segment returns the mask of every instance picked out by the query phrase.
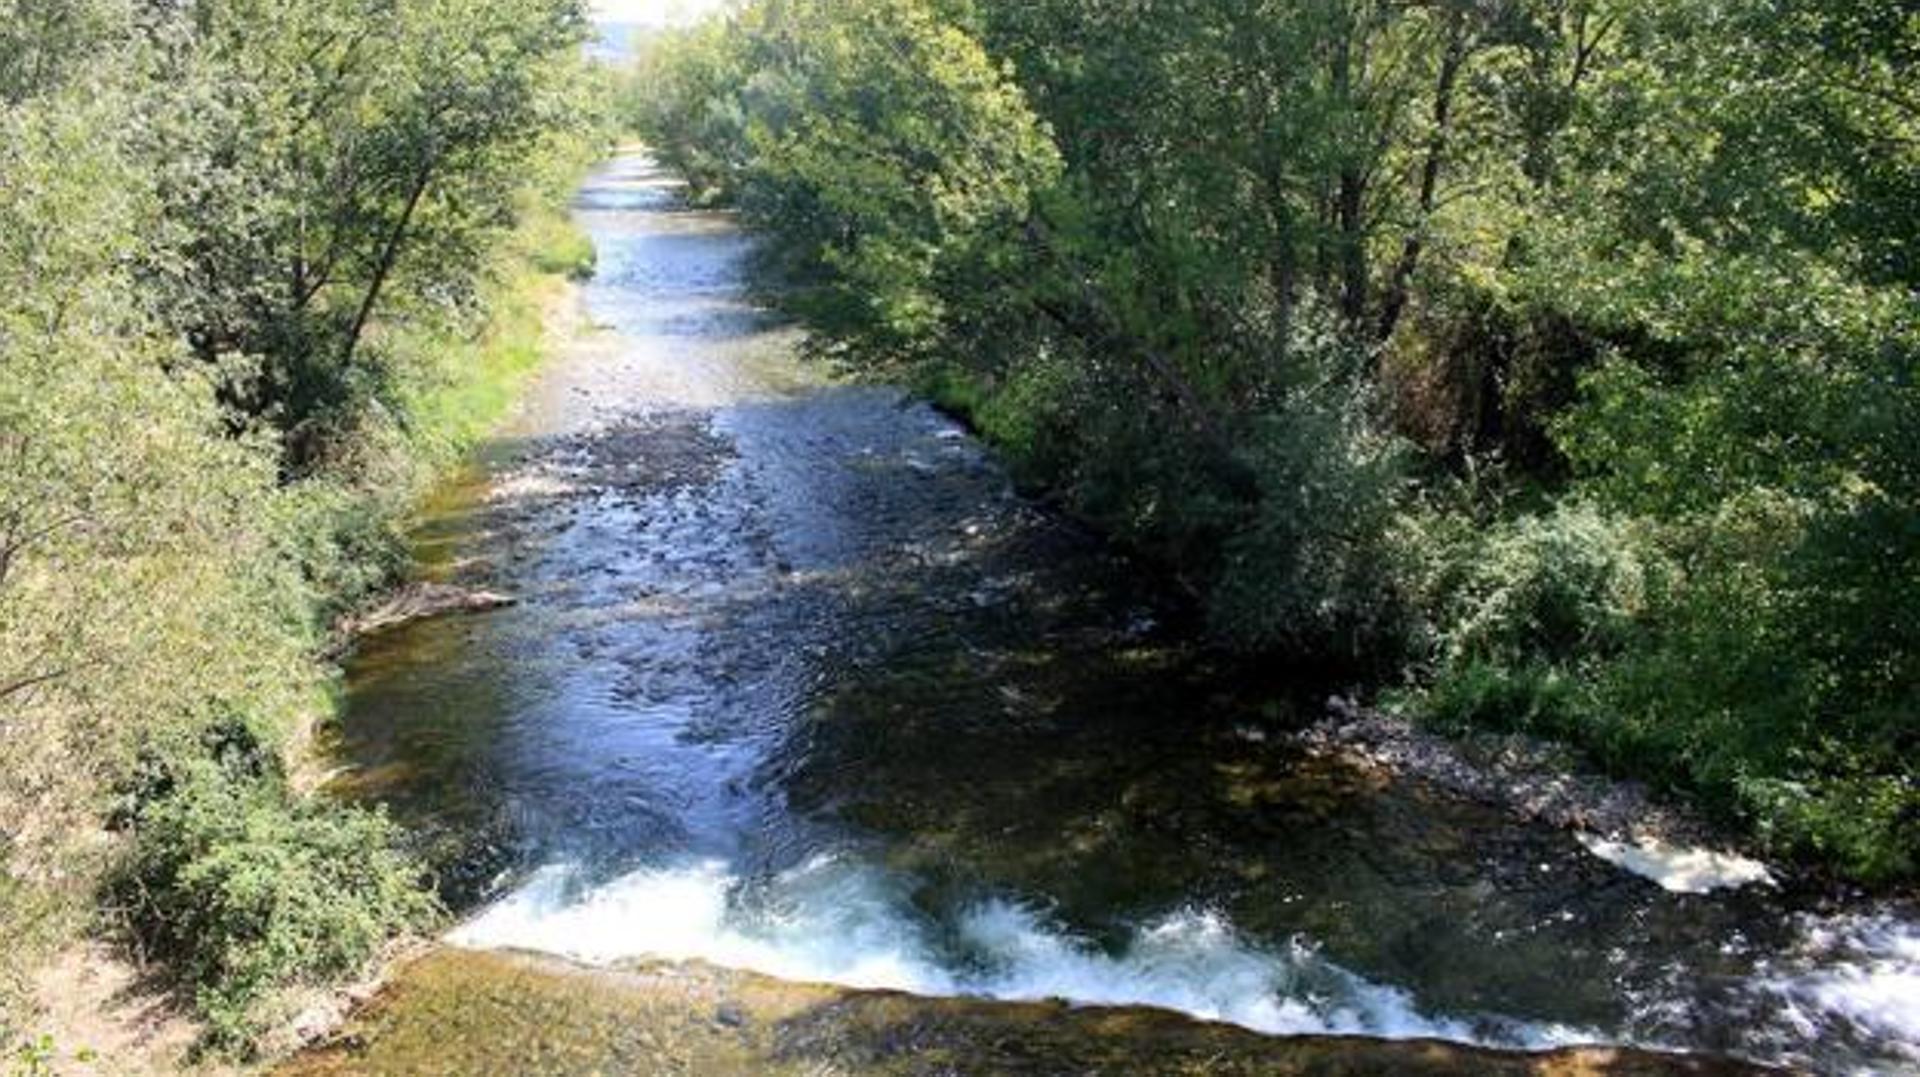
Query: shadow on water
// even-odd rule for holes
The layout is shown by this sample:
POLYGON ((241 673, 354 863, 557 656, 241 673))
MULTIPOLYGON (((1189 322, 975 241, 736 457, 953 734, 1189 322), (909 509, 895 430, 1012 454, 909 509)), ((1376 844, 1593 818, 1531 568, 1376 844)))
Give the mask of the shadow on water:
POLYGON ((593 960, 698 958, 790 977, 945 994, 1153 1003, 1274 1032, 1367 1032, 1534 1046, 1593 1039, 1679 1046, 1830 1065, 1911 1059, 1887 1026, 1819 1007, 1797 958, 1808 932, 1776 893, 1674 896, 1591 857, 1570 838, 1428 788, 1295 751, 1275 730, 1315 714, 1308 695, 1278 706, 1187 642, 1150 584, 1099 544, 1018 497, 991 458, 947 419, 890 389, 824 384, 777 368, 793 336, 742 297, 749 243, 724 215, 689 209, 645 159, 624 157, 589 185, 577 213, 599 244, 601 271, 583 298, 601 339, 545 377, 528 416, 428 513, 417 538, 426 572, 513 591, 522 602, 481 616, 416 623, 369 640, 351 662, 339 754, 354 766, 340 790, 386 803, 422 837, 456 907, 487 906, 453 936, 465 945, 527 947, 593 960))

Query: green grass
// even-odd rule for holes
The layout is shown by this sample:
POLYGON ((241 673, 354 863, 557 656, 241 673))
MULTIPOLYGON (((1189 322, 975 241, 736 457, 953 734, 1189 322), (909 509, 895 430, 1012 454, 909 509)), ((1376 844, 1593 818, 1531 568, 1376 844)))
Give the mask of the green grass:
POLYGON ((396 343, 417 357, 416 367, 428 372, 407 396, 409 440, 414 450, 436 470, 457 460, 497 427, 550 350, 549 313, 561 300, 568 283, 590 277, 596 256, 590 239, 556 209, 533 214, 515 237, 498 278, 485 299, 489 317, 477 332, 416 329, 396 343))

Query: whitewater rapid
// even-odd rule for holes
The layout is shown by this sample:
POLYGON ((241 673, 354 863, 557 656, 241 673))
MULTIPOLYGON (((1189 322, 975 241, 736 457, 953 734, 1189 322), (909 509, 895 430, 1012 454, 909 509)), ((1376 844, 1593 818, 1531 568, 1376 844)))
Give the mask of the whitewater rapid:
POLYGON ((1054 923, 1039 907, 1001 898, 975 903, 945 928, 913 910, 907 883, 846 856, 819 854, 797 867, 760 880, 742 878, 717 859, 643 869, 595 884, 574 866, 554 866, 539 871, 517 890, 453 931, 448 941, 465 948, 539 951, 598 966, 640 960, 698 961, 795 981, 938 996, 980 997, 1014 1001, 1063 1000, 1080 1005, 1153 1006, 1272 1034, 1329 1034, 1438 1039, 1537 1049, 1597 1041, 1597 1032, 1480 1015, 1470 1020, 1427 1016, 1403 990, 1370 982, 1325 959, 1304 939, 1277 950, 1252 944, 1218 911, 1184 906, 1136 927, 1115 953, 1054 923))

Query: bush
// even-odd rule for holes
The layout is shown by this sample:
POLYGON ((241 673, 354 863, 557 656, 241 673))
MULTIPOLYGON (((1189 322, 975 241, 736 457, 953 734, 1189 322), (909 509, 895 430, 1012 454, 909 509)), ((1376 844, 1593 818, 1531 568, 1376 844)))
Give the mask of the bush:
POLYGON ((1245 458, 1257 480, 1259 499, 1249 518, 1223 542, 1221 570, 1208 598, 1212 625, 1226 638, 1248 649, 1286 648, 1294 653, 1384 663, 1394 654, 1401 629, 1400 607, 1390 566, 1387 536, 1405 481, 1399 446, 1370 422, 1365 395, 1336 386, 1295 391, 1259 421, 1245 458))
POLYGON ((1471 505, 1428 506, 1402 517, 1395 529, 1402 587, 1421 617, 1417 637, 1426 656, 1427 687, 1396 698, 1435 726, 1454 731, 1482 727, 1567 738, 1605 756, 1601 742, 1608 723, 1597 709, 1590 673, 1608 656, 1619 652, 1643 621, 1650 595, 1666 587, 1667 570, 1650 539, 1631 523, 1606 517, 1590 505, 1569 500, 1544 513, 1484 521, 1471 505))
POLYGON ((325 479, 305 479, 282 490, 276 499, 273 531, 281 560, 293 569, 306 592, 289 604, 305 618, 309 632, 321 632, 395 580, 407 565, 407 550, 397 519, 399 504, 390 492, 383 496, 325 479))
POLYGON ((1877 617, 1836 615, 1872 603, 1899 609, 1900 589, 1838 588, 1848 576, 1808 545, 1807 508, 1779 498, 1748 497, 1700 523, 1659 525, 1610 515, 1571 499, 1548 512, 1478 527, 1457 509, 1410 517, 1399 530, 1407 591, 1426 615, 1427 676, 1424 687, 1398 697, 1416 715, 1444 729, 1487 727, 1565 738, 1609 770, 1693 794, 1710 811, 1746 825, 1778 852, 1810 857, 1865 881, 1910 878, 1920 865, 1920 795, 1911 774, 1906 699, 1892 680, 1901 652, 1895 644, 1876 666, 1861 662, 1873 649, 1858 633, 1877 617))
POLYGON ((596 272, 598 253, 590 236, 560 213, 543 207, 534 212, 523 227, 521 241, 526 248, 526 256, 533 269, 542 274, 561 276, 576 282, 589 281, 596 272))
POLYGON ((275 995, 292 985, 322 986, 359 972, 393 937, 427 924, 436 911, 417 866, 396 848, 397 831, 382 813, 296 797, 281 776, 274 754, 239 722, 219 722, 193 745, 156 750, 139 769, 123 820, 134 835, 131 853, 110 887, 124 925, 147 952, 170 963, 207 1023, 210 1046, 243 1051, 272 1020, 275 995))
POLYGON ((1444 662, 1512 661, 1528 655, 1561 662, 1617 651, 1647 607, 1649 592, 1659 587, 1663 572, 1649 542, 1632 523, 1604 516, 1587 503, 1562 501, 1543 515, 1526 515, 1482 533, 1466 546, 1451 551, 1457 563, 1444 567, 1438 593, 1430 595, 1439 622, 1438 643, 1444 662))
POLYGON ((1564 735, 1578 731, 1590 712, 1578 681, 1556 665, 1534 662, 1510 665, 1481 661, 1469 661, 1445 668, 1420 702, 1424 716, 1441 729, 1457 732, 1483 727, 1542 735, 1564 735))
POLYGON ((1920 791, 1909 776, 1870 775, 1857 777, 1817 778, 1812 781, 1754 779, 1741 782, 1737 793, 1761 821, 1761 834, 1775 846, 1806 851, 1838 866, 1856 878, 1875 881, 1909 879, 1920 873, 1920 791))

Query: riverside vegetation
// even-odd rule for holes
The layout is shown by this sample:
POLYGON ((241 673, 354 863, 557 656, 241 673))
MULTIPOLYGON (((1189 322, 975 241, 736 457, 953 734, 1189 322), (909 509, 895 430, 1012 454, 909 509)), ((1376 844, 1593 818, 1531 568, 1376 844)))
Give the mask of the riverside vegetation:
POLYGON ((910 379, 972 419, 1024 478, 1174 571, 1231 648, 1320 664, 1439 727, 1525 730, 1575 743, 1608 768, 1690 796, 1769 846, 1859 880, 1897 884, 1920 874, 1920 384, 1920 23, 1903 3, 1601 0, 1142 0, 1118 4, 1071 0, 758 0, 725 17, 651 40, 627 102, 637 125, 703 198, 734 203, 760 233, 769 292, 814 330, 813 348, 858 370, 910 379))
POLYGON ((572 0, 0 0, 0 820, 0 1049, 36 1035, 28 981, 37 958, 84 930, 108 930, 163 972, 205 1019, 210 1047, 244 1055, 300 989, 349 978, 392 940, 439 917, 419 860, 384 815, 304 792, 301 739, 332 711, 331 629, 400 571, 399 522, 427 478, 484 430, 539 354, 542 304, 592 257, 552 207, 615 120, 635 123, 706 199, 735 202, 760 233, 769 291, 813 328, 812 348, 863 373, 906 378, 974 419, 1025 479, 1171 569, 1229 648, 1325 666, 1436 725, 1517 728, 1577 742, 1608 766, 1690 794, 1776 847, 1862 880, 1899 885, 1920 874, 1920 802, 1912 767, 1920 673, 1919 104, 1912 87, 1920 27, 1902 4, 1583 0, 1391 4, 1360 0, 767 0, 655 42, 621 98, 582 58, 585 12, 572 0))
POLYGON ((492 423, 540 352, 544 315, 563 275, 588 271, 593 252, 556 211, 578 170, 600 150, 605 80, 582 60, 585 11, 571 0, 5 0, 0 3, 0 820, 1 1050, 35 1035, 28 980, 39 959, 81 930, 107 930, 153 961, 205 1020, 209 1047, 242 1053, 282 1012, 285 988, 323 986, 355 974, 392 938, 438 915, 419 868, 383 814, 303 794, 298 776, 302 734, 330 712, 329 628, 403 567, 397 524, 428 477, 492 423))

